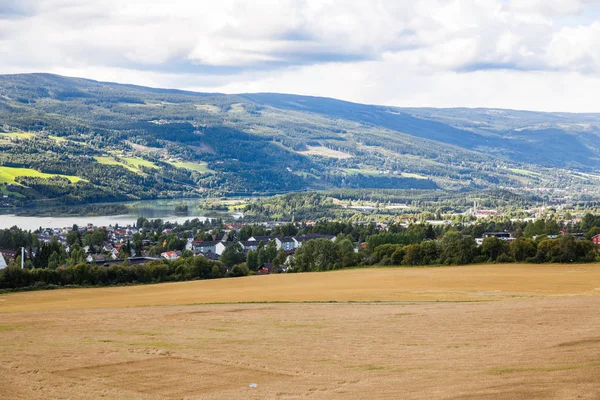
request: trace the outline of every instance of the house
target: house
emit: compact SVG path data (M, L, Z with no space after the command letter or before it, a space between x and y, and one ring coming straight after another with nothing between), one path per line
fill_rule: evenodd
M0 253L0 270L6 268L7 268L7 264L2 253Z
M208 260L211 261L216 261L220 258L219 257L217 254L209 252L210 253L199 253L198 256L203 257Z
M311 234L293 238L296 242L296 248L302 247L302 243L303 243L310 240L321 239L325 239L333 241L335 241L336 237L332 235L316 234Z
M161 253L161 257L162 257L168 260L177 260L179 257L176 251L167 251L169 252L165 252Z
M238 242L243 246L245 252L247 252L250 250L257 251L258 247L258 246L260 242L254 241L242 241Z
M297 246L297 242L291 237L278 237L274 240L276 241L277 249L282 249L285 251L294 250Z
M253 236L248 239L248 241L254 241L258 243L261 242L266 245L266 244L274 239L273 237L269 236Z
M15 250L4 249L0 249L0 253L9 258L10 259L15 259L17 255L17 251Z
M508 232L486 232L483 234L483 238L495 237L501 239L506 240L511 238L511 234Z
M595 236L591 238L592 242L596 245L600 245L600 234Z
M263 264L258 268L257 273L259 275L264 275L272 273L273 270L275 266L271 263L267 263Z
M216 248L217 244L222 243L219 241L193 241L192 244L192 248L194 252L201 253L216 253Z
M229 245L234 242L210 241L193 241L192 246L195 253L212 253L216 254L220 256L223 252Z

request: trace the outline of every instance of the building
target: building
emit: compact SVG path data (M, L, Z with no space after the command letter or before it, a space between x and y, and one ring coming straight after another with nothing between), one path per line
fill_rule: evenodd
M507 232L486 232L484 233L483 234L483 238L495 237L497 238L506 240L512 238L511 233Z
M297 242L291 237L278 237L274 240L276 241L277 250L282 249L287 252L288 251L296 249L297 245Z
M2 253L0 253L0 270L6 268L7 268L7 264L5 259Z
M310 234L294 238L294 239L296 243L296 248L297 248L301 247L303 243L310 240L323 239L334 241L335 241L336 237L332 235L316 234Z
M274 239L273 237L269 236L253 236L248 239L248 241L254 241L258 243L261 242L266 245L266 244Z
M169 252L165 252L161 253L161 257L162 257L168 260L177 260L179 257L176 251L167 251Z
M240 243L243 247L245 252L252 250L257 252L258 246L260 242L254 241L241 241L237 243Z
M592 242L596 245L600 245L600 234L595 236L591 238Z
M270 263L265 263L258 268L257 273L257 274L262 275L271 274L274 268L274 264Z
M193 241L192 243L192 247L195 253L217 253L217 245L221 243L221 241Z

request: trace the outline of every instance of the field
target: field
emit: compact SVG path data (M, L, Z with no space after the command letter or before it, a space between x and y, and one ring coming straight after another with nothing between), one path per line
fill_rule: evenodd
M48 178L57 177L55 176L66 178L72 183L76 183L82 180L82 179L76 176L71 176L56 174L50 174L42 173L38 171L32 169L24 168L17 168L4 166L0 166L0 184L2 183L15 184L15 178L21 176L31 177Z
M172 165L177 168L187 169L193 171L200 172L198 173L205 174L211 173L215 172L211 170L208 167L207 163L199 162L200 163L188 162L175 161L173 162L168 162Z
M146 167L155 169L159 167L152 162L138 157L122 157L123 160L130 164L139 169L141 167Z
M447 268L377 269L308 274L269 276L118 288L61 290L0 295L0 398L23 399L104 399L584 399L600 398L600 295L600 265L554 266L499 265Z
M352 158L352 155L341 151L331 149L326 147L320 146L307 146L307 150L302 151L298 152L299 154L320 156L329 158L342 159L347 159Z
M131 171L136 173L141 174L141 171L138 169L123 162L119 161L112 157L108 156L97 156L93 158L98 162L98 163L108 165L112 165L121 166Z

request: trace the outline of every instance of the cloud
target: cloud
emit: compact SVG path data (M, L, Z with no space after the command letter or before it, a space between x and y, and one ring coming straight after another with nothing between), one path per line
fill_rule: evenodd
M509 84L511 77L523 85L545 81L548 86L564 83L594 87L600 78L600 0L375 0L367 2L349 2L345 0L223 0L219 1L161 0L0 0L0 73L43 71L129 83L223 91L278 91L316 94L369 102L397 104L412 100L422 105L425 92L431 104L453 106L473 104L466 96L455 96L461 86L475 80L485 95L469 94L483 106L510 105L510 96L497 97L493 91L514 92L513 104L520 104L521 90ZM532 102L530 108L559 107L539 94L539 106ZM565 100L563 109L571 109L580 102ZM420 95L401 96L407 86ZM574 91L561 89L561 94L575 96ZM549 90L535 89L548 96Z

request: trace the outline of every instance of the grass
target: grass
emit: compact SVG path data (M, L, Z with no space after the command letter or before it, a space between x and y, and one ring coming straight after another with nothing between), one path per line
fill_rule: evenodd
M316 273L286 274L225 279L120 287L73 289L6 294L0 304L0 313L9 312L144 306L231 303L324 302L352 303L453 302L483 302L563 296L600 294L595 290L600 286L600 268L595 264L575 265L543 265L509 264L505 265L480 265L456 267L418 268L379 268L346 270Z
M34 133L28 132L13 132L9 133L0 133L0 136L7 138L13 138L25 140L26 139L31 139L36 136L35 135Z
M202 174L207 174L215 172L211 170L210 170L207 163L203 162L196 163L192 162L173 161L168 163L174 166L174 167L179 168L185 169L198 172Z
M414 173L407 173L403 172L401 175L402 177L407 178L411 178L424 180L428 179L426 176Z
M48 174L37 171L32 169L24 168L17 168L4 166L0 166L0 183L15 184L17 177L36 177L48 179L54 177L62 177L68 179L72 183L77 183L83 179L76 176L63 175L57 174Z
M49 135L48 138L60 143L61 142L66 142L67 140L66 138L62 137L55 136L53 135Z
M142 173L139 169L117 160L113 157L109 156L97 156L93 158L98 162L98 163L108 165L113 165L120 166L129 170L136 173L140 174Z
M130 164L139 169L141 167L153 168L155 169L159 168L159 167L150 161L137 157L122 157L122 161L123 160L129 164Z
M539 173L527 170L515 168L510 168L509 171L513 172L513 173L530 177L537 178L543 176Z
M490 374L499 375L512 373L535 372L547 372L564 371L568 371L582 369L595 368L600 367L600 362L596 362L592 363L571 365L555 366L522 367L496 368L489 369L487 372Z
M307 150L302 151L298 152L298 154L319 156L323 157L339 159L347 159L352 158L352 155L339 151L331 149L321 146L307 146Z
M374 170L367 169L347 168L343 170L345 171L344 172L349 175L358 175L375 176L380 175L378 171Z
M64 290L6 295L0 298L0 313L15 305L35 307L18 312L0 314L0 351L3 365L0 398L36 399L91 398L317 399L513 399L517 400L579 398L584 399L600 398L597 328L600 324L597 308L600 293L589 293L599 286L598 265L548 266L492 265L484 266L428 269L360 270L313 274L298 274L101 289ZM485 292L506 293L512 290L546 293L546 298L473 303L353 304L340 302L358 294L372 300L382 300L387 296L404 297L408 292L436 297ZM224 300L235 301L260 294L264 300L281 301L287 297L322 298L331 291L339 303L315 304L228 304L180 305L184 301L222 294ZM45 295L65 295L61 305ZM42 312L48 305L57 307L51 312ZM395 317L410 314L410 320ZM84 310L91 305L99 309Z

